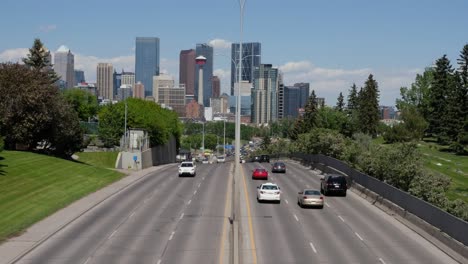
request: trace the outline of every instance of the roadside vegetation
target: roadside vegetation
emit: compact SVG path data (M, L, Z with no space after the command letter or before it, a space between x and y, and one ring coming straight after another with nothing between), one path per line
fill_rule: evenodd
M116 171L107 169L97 164L106 163L89 156L83 163L67 160L36 153L4 150L0 154L0 242L12 236L17 235L34 223L50 215L74 201L103 187L121 178L124 175Z
M313 90L304 109L304 115L296 119L292 128L282 128L271 138L264 138L261 152L274 153L297 152L311 154L322 154L336 158L363 172L428 202L456 216L468 221L468 91L468 45L465 45L458 59L458 69L454 70L445 55L436 61L435 66L426 69L424 74L416 76L415 83L409 88L401 87L401 98L397 100L396 105L401 114L399 123L390 127L379 122L379 91L377 82L371 74L360 89L354 83L349 91L346 105L341 92L334 108L320 105ZM428 139L435 139L431 143Z
M78 157L77 161L83 163L84 163L98 167L107 168L111 169L115 168L115 164L118 154L119 153L114 151L112 152L83 152L75 153Z

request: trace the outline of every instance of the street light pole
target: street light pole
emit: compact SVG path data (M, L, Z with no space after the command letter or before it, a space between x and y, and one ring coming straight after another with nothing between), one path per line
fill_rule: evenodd
M224 118L224 125L223 140L223 155L225 158L225 144L226 146L225 141L225 137L226 125L226 121Z
M127 100L125 100L125 116L124 121L125 119L124 124L124 146L126 152L127 150L127 132L126 134L127 130Z

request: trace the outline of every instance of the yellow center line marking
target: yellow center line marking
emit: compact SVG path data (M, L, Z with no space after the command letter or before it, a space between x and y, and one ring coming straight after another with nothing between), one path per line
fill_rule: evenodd
M245 178L244 170L241 168L240 169L244 185L244 195L245 193L247 211L249 227L250 241L250 243L252 247L253 263L256 264L257 262L256 248L254 238L253 227L251 213L250 206L249 197L247 189L247 186Z
M224 253L225 251L224 246L224 242L226 238L226 232L228 219L229 215L231 195L231 189L233 188L229 188L230 184L232 181L232 174L230 174L230 176L227 182L228 182L226 189L225 205L224 210L224 221L223 226L221 239L221 243L219 257L219 263L222 264L224 263ZM232 170L232 166L231 164L231 168Z

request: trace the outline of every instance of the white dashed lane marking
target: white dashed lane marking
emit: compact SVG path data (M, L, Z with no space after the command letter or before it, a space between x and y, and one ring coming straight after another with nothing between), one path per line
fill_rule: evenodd
M184 216L184 213L182 213L179 219L181 220Z
M356 236L362 241L363 241L363 238L356 232L355 231Z
M289 203L288 200L286 200L284 201L288 204Z
M172 240L175 233L174 231L173 231L170 236L169 239L170 240Z
M189 200L188 204L190 204L192 201L193 200Z
M294 219L295 217L296 221L299 221L298 217L294 214Z
M345 222L345 220L340 216L338 216L342 222Z
M310 242L310 245L312 249L314 252L315 253L317 253L317 251L312 242Z
M382 264L386 264L382 258L379 258L379 260Z

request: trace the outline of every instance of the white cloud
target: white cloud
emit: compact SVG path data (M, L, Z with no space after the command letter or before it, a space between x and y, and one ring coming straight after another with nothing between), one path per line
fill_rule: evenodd
M11 49L2 51L0 54L0 62L12 62L16 63L17 62L21 62L21 59L26 57L29 51L29 49L25 48L18 48L14 49Z
M47 33L53 31L57 29L57 25L51 24L49 25L41 25L39 28L40 31L43 32Z
M214 39L209 41L209 45L213 47L215 49L230 49L231 47L231 42L228 41L223 39Z

